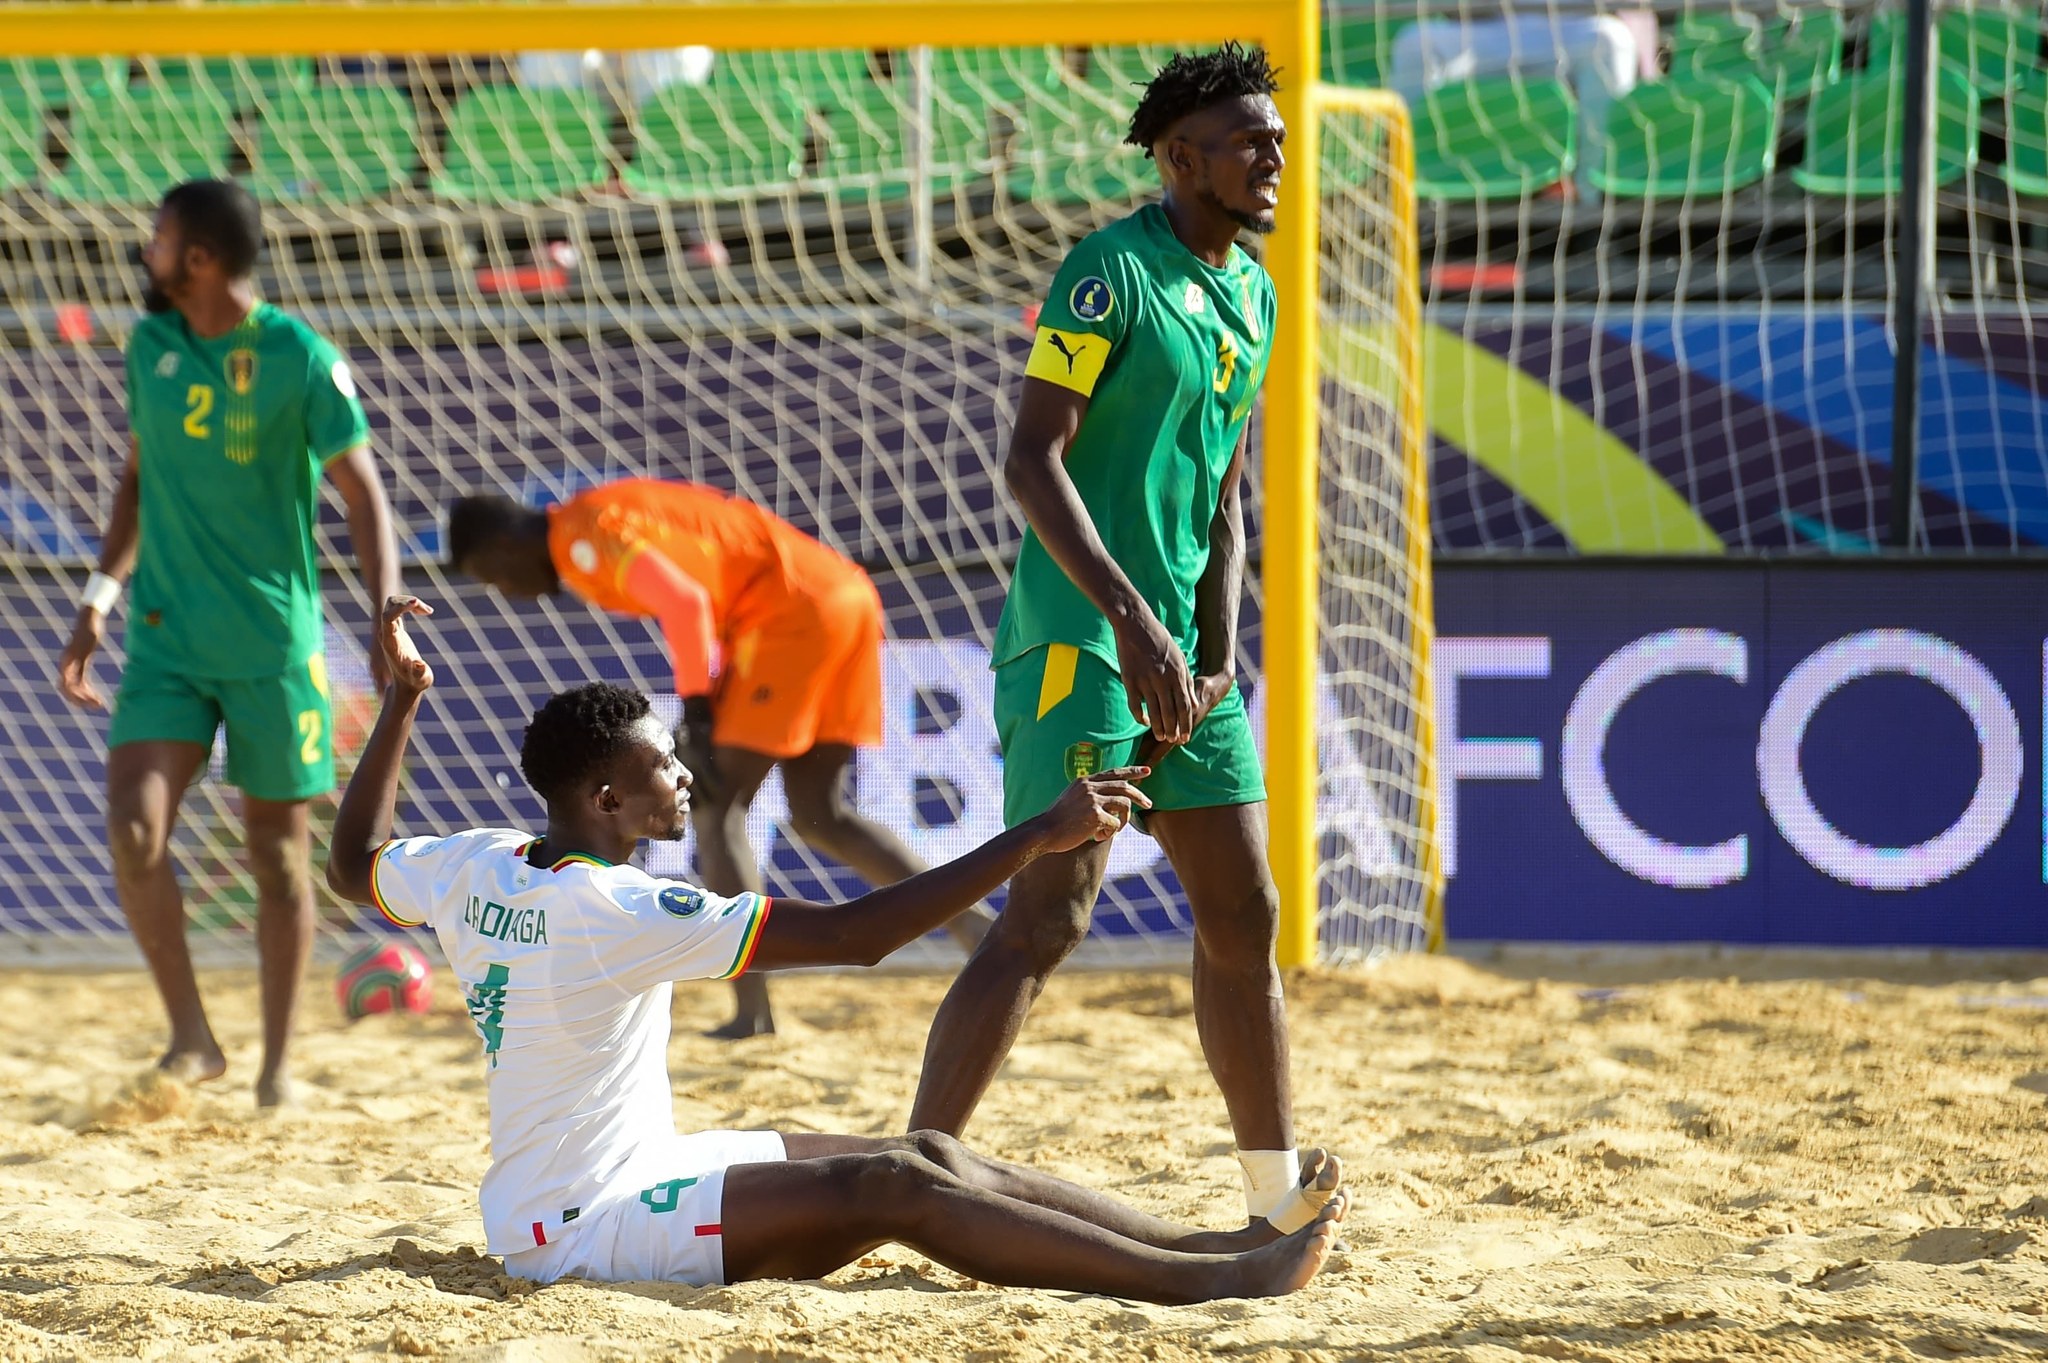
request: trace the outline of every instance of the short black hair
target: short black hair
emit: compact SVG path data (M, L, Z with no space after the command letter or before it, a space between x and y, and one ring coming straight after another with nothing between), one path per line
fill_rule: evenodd
M254 195L240 184L220 179L196 179L176 185L165 194L161 206L176 219L184 246L199 246L213 255L230 278L241 279L251 274L263 246L261 208Z
M637 690L603 682L593 682L553 695L533 716L523 735L520 768L529 785L549 804L572 798L634 741L634 727L653 712L648 698Z
M447 567L460 571L473 555L494 539L516 532L533 514L532 510L505 496L494 494L462 496L452 504L449 517L447 540Z
M1247 48L1235 42L1227 42L1215 50L1197 54L1176 54L1147 84L1131 120L1126 142L1141 148L1151 157L1153 146L1179 119L1213 105L1237 98L1275 94L1279 90L1278 73L1262 46Z

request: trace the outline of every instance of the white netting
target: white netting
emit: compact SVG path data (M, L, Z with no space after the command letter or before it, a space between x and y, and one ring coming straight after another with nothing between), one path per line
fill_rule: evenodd
M409 583L441 611L421 632L441 678L420 728L400 819L410 829L537 821L540 810L517 776L516 745L526 716L551 690L599 675L662 691L670 674L651 630L564 599L520 609L442 573L438 526L451 496L495 487L536 502L627 474L702 481L758 502L866 565L888 605L887 746L859 759L856 800L933 861L953 856L998 830L1001 801L986 652L1021 529L997 476L1035 309L1063 253L1079 238L1157 192L1149 163L1119 144L1135 91L1165 51L1023 49L896 52L529 54L490 58L16 63L22 97L0 96L0 158L14 175L0 266L0 664L9 686L0 814L12 829L0 878L0 933L23 942L121 937L102 831L104 719L67 710L50 681L126 448L119 349L137 312L140 275L131 258L163 186L196 173L243 176L265 201L269 237L262 292L336 341L350 357L394 503ZM1121 839L1098 917L1096 949L1127 959L1186 954L1186 904L1152 841ZM226 933L247 930L252 892L237 855L239 814L216 772L188 798L176 853L195 921ZM346 763L374 710L362 650L368 628L336 502L322 516L339 752ZM750 831L775 893L854 893L860 883L791 840L776 779L756 800ZM1329 823L1348 836L1363 827L1364 778L1332 787ZM653 848L651 868L682 873L687 849ZM1245 675L1256 680L1256 572ZM1402 770L1403 817L1413 822L1413 763ZM1357 886L1341 873L1330 880L1340 911ZM330 905L332 927L361 926L361 917Z
M1885 542L1890 521L1894 354L1887 313L1900 273L1890 249L1900 218L1903 4L1784 0L1332 0L1325 11L1328 79L1401 91L1416 103L1436 544L1443 550L1572 549L1584 552L1867 552ZM1920 545L1940 550L2014 553L2048 544L2048 431L2037 298L2048 262L2048 69L2039 4L1937 0L1935 280L1921 343Z

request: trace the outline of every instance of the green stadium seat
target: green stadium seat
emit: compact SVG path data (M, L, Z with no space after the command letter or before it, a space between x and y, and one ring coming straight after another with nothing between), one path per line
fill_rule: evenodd
M788 190L795 186L803 170L805 127L802 108L793 99L775 98L765 107L737 95L731 82L699 87L672 85L645 99L633 118L634 154L621 179L633 194L652 199L739 199Z
M1383 85L1388 49L1399 27L1406 25L1361 15L1335 15L1322 27L1321 78L1331 83L1355 87L1371 88Z
M1757 16L1734 12L1722 14L1699 14L1682 17L1672 24L1667 34L1671 53L1670 69L1673 79L1736 77L1754 72L1763 32Z
M156 202L167 188L184 180L223 175L227 160L232 112L216 93L200 90L154 91L139 87L114 89L82 100L72 108L69 140L70 160L64 169L48 178L48 189L55 198L73 202Z
M460 201L534 202L577 194L601 186L611 178L607 107L591 92L569 89L532 89L505 85L480 87L463 96L450 111L442 169L430 179L435 194Z
M352 83L281 92L255 124L250 183L258 198L268 202L359 202L386 197L406 187L419 160L418 129L413 103L403 91L383 84Z
M6 192L32 185L41 177L45 136L44 107L39 91L32 88L15 87L0 91L0 192Z
M1753 74L1732 80L1700 81L1675 80L1639 85L1608 107L1600 159L1588 172L1591 182L1604 193L1633 198L1717 195L1762 181L1772 169L1777 133L1776 110L1771 94Z
M1845 27L1840 11L1814 6L1804 6L1796 23L1772 42L1760 45L1757 70L1760 77L1779 103L1804 101L1841 78Z
M165 90L209 90L238 110L268 110L284 93L308 91L314 83L314 61L310 58L220 58L212 59L143 59L141 84Z
M1431 90L1415 107L1416 193L1422 200L1463 201L1518 198L1568 179L1576 163L1577 113L1574 98L1561 82L1505 78L1459 82Z
M1149 55L1130 48L1092 50L1087 75L1079 79L1064 71L1047 97L1030 105L1012 149L1012 165L1004 180L1006 192L1015 198L1072 206L1126 202L1156 192L1157 177L1141 151L1122 142L1139 93L1131 82L1147 77L1158 63L1140 71Z
M1941 11L1936 20L1942 66L1961 75L1983 98L1998 98L2013 89L2027 73L2040 68L2038 54L2043 24L2039 16L1985 6L1977 9ZM1868 68L1885 70L1904 61L1905 17L1893 11L1874 16L1870 33Z
M12 58L0 63L0 84L33 93L43 107L68 108L85 98L129 85L129 63L125 58L101 57L97 58Z
M1793 179L1810 193L1830 195L1880 195L1898 192L1902 185L1904 80L1897 72L1871 72L1855 76L1819 92L1808 111L1805 161L1793 171ZM1945 185L1960 178L1976 165L1980 106L1978 92L1959 71L1945 65L1936 78L1935 185Z
M2007 156L2002 176L2016 193L2036 197L2048 197L2048 72L2034 72L2027 75L2009 97L2006 106Z

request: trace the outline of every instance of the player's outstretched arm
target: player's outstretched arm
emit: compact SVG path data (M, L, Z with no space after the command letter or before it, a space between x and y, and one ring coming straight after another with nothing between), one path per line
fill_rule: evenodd
M1064 465L1065 453L1078 433L1090 401L1087 396L1039 378L1027 377L1004 469L1005 482L1052 559L1112 625L1117 643L1119 666L1134 718L1168 743L1186 742L1192 724L1194 701L1188 666L1176 642L1107 551Z
M1134 785L1150 774L1147 768L1128 766L1076 780L1045 812L1012 828L956 860L838 906L778 900L762 931L752 969L769 969L827 965L874 965L898 948L939 927L985 897L1037 857L1112 837L1127 824L1133 807L1150 808L1151 801Z
M117 584L104 588L106 600L95 600L90 596L81 602L73 633L59 661L59 690L68 701L87 708L106 709L105 698L91 680L90 665L104 634L105 620L119 585L133 570L139 541L139 444L132 438L130 452L102 540L102 551L94 582L96 588L102 582Z
M371 873L376 853L391 836L404 753L421 696L432 686L433 672L410 639L404 623L408 614L430 615L433 609L412 596L392 595L380 613L377 642L389 677L379 717L345 790L331 836L326 876L330 888L344 899L361 904L373 903Z

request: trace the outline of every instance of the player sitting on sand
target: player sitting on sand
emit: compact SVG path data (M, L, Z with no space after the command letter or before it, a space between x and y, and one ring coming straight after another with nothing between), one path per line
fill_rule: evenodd
M542 837L500 828L390 840L402 758L431 671L407 636L405 616L430 610L410 597L394 597L381 612L381 645L393 679L336 819L327 879L335 892L410 927L431 924L467 999L487 1056L492 1162L480 1192L488 1245L518 1277L680 1281L703 1285L753 1278L818 1278L893 1240L981 1282L1093 1292L1167 1303L1284 1293L1304 1285L1328 1254L1344 1209L1338 1161L1314 1151L1303 1161L1302 1184L1330 1198L1314 1223L1285 1236L1264 1221L1234 1232L1192 1232L1057 1179L981 1157L939 1132L884 1138L762 1131L676 1134L666 1060L673 979L732 978L752 968L872 963L972 905L1037 856L1112 837L1146 799L1134 786L1144 768L1109 770L1075 781L1050 807L960 859L837 907L714 894L624 865L641 839L675 839L688 812L691 776L641 693L597 682L553 696L524 733L521 768L549 810Z

